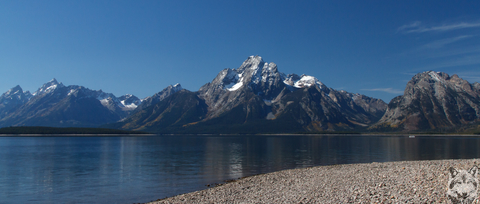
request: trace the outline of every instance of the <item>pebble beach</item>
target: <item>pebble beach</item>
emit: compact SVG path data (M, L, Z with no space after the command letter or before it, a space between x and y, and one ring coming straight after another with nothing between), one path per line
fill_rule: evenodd
M465 160L444 160L410 161L360 164L351 164L313 167L301 169L293 169L243 178L218 186L203 190L167 198L150 203L152 204L193 203L448 203L446 195L448 178L449 180L448 168L452 166L458 169L469 170L472 166L480 164L480 159L469 159ZM479 203L478 198L473 203Z

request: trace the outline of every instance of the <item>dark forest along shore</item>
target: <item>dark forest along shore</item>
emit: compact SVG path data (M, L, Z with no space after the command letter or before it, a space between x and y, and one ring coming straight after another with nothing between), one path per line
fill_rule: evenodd
M445 136L437 137L431 136L410 138L406 136L315 136L237 135L221 136L217 135L203 136L190 135L130 137L64 137L55 137L0 137L0 196L5 203L132 203L145 202L209 188L217 183L224 183L228 180L284 170L326 165L419 160L461 159L480 158L480 137Z

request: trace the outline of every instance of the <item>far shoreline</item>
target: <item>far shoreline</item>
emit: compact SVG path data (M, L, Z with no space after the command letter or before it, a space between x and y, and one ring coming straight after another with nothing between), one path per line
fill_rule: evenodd
M12 126L8 127L0 128L0 135L25 136L31 136L54 135L131 135L150 134L146 132L113 129L103 128L78 127L58 127L36 126Z
M158 135L156 134L65 134L59 133L57 134L0 134L0 137L153 137Z
M93 137L97 136L106 137L142 137L171 136L198 136L202 137L207 136L307 136L311 136L315 137L320 136L347 137L410 137L414 139L418 137L480 137L480 134L454 134L450 133L446 134L419 134L397 133L371 133L349 134L298 134L294 133L264 134L200 134L196 134L190 133L182 134L140 133L37 133L25 134L7 133L5 134L1 133L0 137Z
M434 137L439 136L454 137L458 136L463 137L461 136L472 137L480 137L480 134L464 133L456 133L458 134L450 133L441 134L443 133L434 134L408 133L370 133L348 134L340 134L336 133L330 134L309 134L287 133L267 133L251 134L247 133L227 134L207 134L203 133L199 134L188 133L182 134L163 134L161 133L157 134L153 133L151 134L162 136L174 136L181 135L204 136L346 136L350 137L361 136L372 136L387 137L391 136L396 137L407 137L411 136L418 137L428 136L429 137L433 136Z
M97 128L87 127L59 127L37 126L12 126L0 128L0 137L12 136L27 137L39 137L47 135L50 136L91 136L123 136L127 135L132 136L138 136L142 135L147 136L168 136L183 135L206 136L408 136L414 138L417 136L466 136L471 137L480 136L480 133L472 132L446 133L438 132L379 132L366 132L344 131L330 132L326 131L314 132L275 133L166 133L144 132L140 130L126 130L103 128L95 127Z

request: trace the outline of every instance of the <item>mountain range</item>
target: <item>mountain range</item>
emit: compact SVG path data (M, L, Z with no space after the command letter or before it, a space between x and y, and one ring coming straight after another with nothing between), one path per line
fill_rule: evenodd
M449 76L448 74L441 72L427 71L416 75L408 82L403 95L394 98L388 105L386 112L380 120L374 125L370 129L378 131L384 130L393 131L411 131L434 130L445 132L450 132L462 128L474 126L479 123L480 113L480 84L476 82L472 84L467 81L460 78L456 75Z
M478 124L480 111L480 83L471 84L455 75L450 77L447 73L429 71L417 74L408 82L404 95L395 98L388 104L381 100L363 95L330 88L313 76L281 73L274 62L267 63L259 56L250 56L237 68L222 69L212 81L205 84L197 91L190 91L182 88L180 84L171 85L149 97L142 99L129 95L117 97L112 94L75 85L66 86L54 79L46 83L32 94L28 91L24 92L20 86L16 86L0 96L0 127L13 126L91 127L103 127L159 133L279 133L352 131L383 132L394 131L403 132L436 130L441 131L453 131Z
M240 67L233 69L229 68L223 70L210 82L205 84L196 92L182 90L168 98L135 113L121 122L110 126L114 128L164 133L269 133L315 131L346 131L361 127L366 127L377 121L382 117L387 105L381 100L358 94L354 94L329 88L314 77L306 75L286 74L279 72L276 64L264 62L260 56L250 56Z
M106 93L101 90L96 91L84 87L74 85L66 86L54 79L52 79L32 94L23 91L20 86L16 86L0 96L0 127L13 126L40 126L63 127L96 127L103 124L116 122L128 116L142 101L133 95L126 95L119 98L110 93Z

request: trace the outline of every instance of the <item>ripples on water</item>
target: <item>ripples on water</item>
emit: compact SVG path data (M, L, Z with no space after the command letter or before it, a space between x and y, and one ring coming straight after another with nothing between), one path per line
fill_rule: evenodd
M478 158L480 154L480 137L418 137L411 139L407 137L357 136L186 136L135 137L0 137L0 203L125 203L144 202L206 188L206 184L220 183L227 179L232 179L286 169L299 168L322 165L410 160Z

